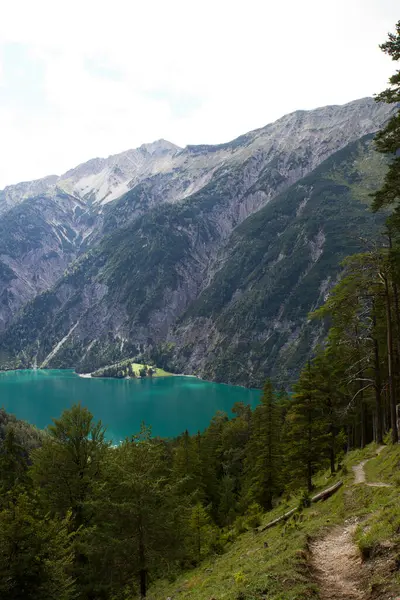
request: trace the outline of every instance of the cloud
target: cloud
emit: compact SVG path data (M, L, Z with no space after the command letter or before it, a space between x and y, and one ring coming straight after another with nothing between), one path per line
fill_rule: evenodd
M222 142L267 123L293 110L349 101L382 90L394 66L377 48L398 19L397 2L390 0L336 0L334 5L315 0L285 0L278 2L267 0L228 1L146 0L81 1L15 0L3 8L0 24L0 116L1 137L0 152L0 186L65 170L91 157L107 155L162 137L179 144Z

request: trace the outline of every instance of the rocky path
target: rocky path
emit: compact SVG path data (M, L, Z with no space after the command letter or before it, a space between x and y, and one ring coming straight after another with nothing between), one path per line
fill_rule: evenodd
M332 529L325 537L315 542L312 547L312 566L315 573L315 578L319 588L320 596L323 600L362 600L364 596L360 588L360 579L361 559L357 549L353 542L353 536L356 525L348 524L344 526Z
M362 562L357 548L353 541L353 537L356 526L355 522L349 520L342 526L335 527L324 537L314 542L311 546L311 566L315 574L315 580L319 588L320 598L324 600L363 600L368 596L362 589ZM364 466L369 461L365 460L353 467L354 477L354 485L364 484L373 487L390 487L389 484L379 483L367 483ZM378 448L377 455L383 450L383 446Z
M370 487L390 487L390 485L386 483L378 482L366 482L365 464L372 459L367 459L352 467L355 479L354 480L354 485L364 484ZM385 447L381 445L377 450L376 454L379 455Z

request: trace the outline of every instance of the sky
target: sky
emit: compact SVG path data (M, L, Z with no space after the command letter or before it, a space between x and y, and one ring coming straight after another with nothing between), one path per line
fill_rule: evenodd
M204 0L51 0L3 0L0 21L0 187L63 172L93 157L110 155L162 138L180 145L225 142L298 109L310 109L330 104L340 104L377 93L383 89L397 66L378 49L400 17L400 6L398 0Z

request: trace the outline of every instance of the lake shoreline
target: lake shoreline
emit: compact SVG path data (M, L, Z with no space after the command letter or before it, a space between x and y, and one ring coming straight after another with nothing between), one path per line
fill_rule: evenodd
M96 379L121 379L126 380L149 379L158 379L168 377L180 377L195 378L201 381L207 381L202 379L196 375L189 375L182 373L177 374L173 373L169 373L168 375L157 375L149 377L150 376L144 377L129 377L121 378L113 377L99 376L93 377L93 374L91 373L84 374L75 372L79 377L89 379L87 378ZM208 382L211 383L213 382ZM241 387L243 386L238 386Z
M222 411L231 416L231 408L237 401L255 407L260 402L260 391L203 381L194 376L184 376L158 377L147 383L142 380L122 383L114 378L104 378L96 385L89 373L79 375L72 369L28 369L10 371L0 374L0 389L1 403L6 411L43 429L59 418L63 411L76 403L80 403L92 413L95 420L101 420L107 430L106 439L115 443L139 431L143 422L152 427L152 436L167 437L174 437L187 430L192 434L207 427L217 412Z

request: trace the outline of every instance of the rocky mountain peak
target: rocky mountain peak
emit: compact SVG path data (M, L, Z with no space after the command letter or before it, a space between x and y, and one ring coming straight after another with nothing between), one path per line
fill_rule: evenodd
M164 161L172 158L179 148L166 140L159 140L152 143L144 144L136 149L131 149L115 155L111 155L107 158L98 158L84 163L62 175L58 181L58 186L67 192L77 196L85 201L96 204L104 204L119 197L132 188L132 182L137 182L162 168Z
M158 155L163 155L167 153L180 151L181 149L180 147L164 139L160 139L150 143L145 143L140 146L140 149L142 149L153 156Z
M165 198L175 201L185 197L207 184L214 171L228 161L241 162L260 151L265 155L276 152L288 154L295 152L316 154L317 161L324 157L324 148L319 144L328 138L332 142L328 153L361 136L378 130L390 115L394 108L382 103L376 103L373 98L365 98L342 105L328 106L309 111L301 110L295 111L260 129L252 131L230 142L216 145L189 145L183 149L163 138L105 158L94 158L71 169L59 177L54 175L30 182L9 186L0 192L0 213L23 201L27 198L45 194L53 194L56 189L61 190L90 205L102 205L120 197L142 181L152 176L162 174L164 178L174 182ZM185 168L185 187L173 175L174 171Z

